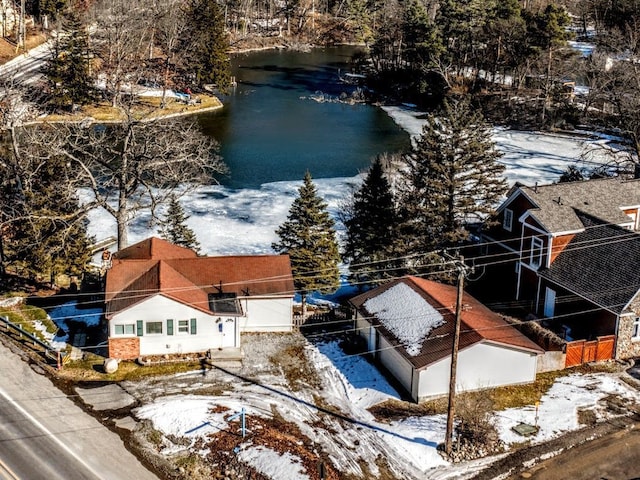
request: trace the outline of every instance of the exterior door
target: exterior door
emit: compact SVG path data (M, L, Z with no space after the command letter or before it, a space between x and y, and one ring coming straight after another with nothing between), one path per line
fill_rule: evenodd
M547 286L545 292L544 315L546 317L553 317L555 312L556 292Z
M236 347L235 342L236 337L235 333L236 329L236 319L231 317L223 318L222 339L222 344L223 348L228 347Z

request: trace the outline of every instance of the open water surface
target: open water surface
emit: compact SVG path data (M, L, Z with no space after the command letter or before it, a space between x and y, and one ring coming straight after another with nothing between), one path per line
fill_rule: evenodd
M409 147L409 136L379 107L361 104L352 105L333 101L318 102L311 98L322 94L326 97L336 99L342 94L350 95L356 87L339 82L339 74L349 70L349 61L357 49L353 47L314 48L311 52L273 50L237 55L232 60L232 75L236 76L238 86L228 95L223 97L224 109L198 116L204 132L214 137L221 145L221 154L231 173L220 181L229 188L257 188L267 183L302 179L307 169L314 178L353 177L368 166L372 158L379 153L399 151Z

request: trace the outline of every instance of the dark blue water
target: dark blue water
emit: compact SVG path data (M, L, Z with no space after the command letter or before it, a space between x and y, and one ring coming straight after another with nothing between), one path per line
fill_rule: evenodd
M232 61L232 70L239 83L234 92L222 98L224 109L199 116L203 130L220 142L222 155L231 175L221 180L224 185L234 188L255 188L265 183L284 180L301 180L308 169L315 178L351 177L366 168L376 154L406 149L409 145L409 137L379 108L368 105L351 105L329 102L320 103L308 98L318 92L337 98L341 93L350 94L355 87L339 82L339 71L348 71L348 63L356 49L352 47L313 49L310 53L271 50L236 56Z

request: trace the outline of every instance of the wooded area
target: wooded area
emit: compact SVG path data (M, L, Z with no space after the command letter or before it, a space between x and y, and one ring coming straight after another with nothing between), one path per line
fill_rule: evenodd
M86 212L102 206L117 220L119 247L126 245L126 225L139 210L146 209L168 229L172 221L158 217L161 206L173 202L174 229L189 243L198 241L181 228L178 192L212 180L225 170L214 142L205 139L195 125L180 121L142 122L131 113L136 101L135 88L148 87L162 91L160 107L165 105L167 91L223 90L230 84L229 52L275 44L292 48L348 41L362 43L364 51L352 59L352 72L366 77L366 98L378 102L410 102L434 114L416 148L391 161L406 166L400 186L389 177L387 161L374 164L361 190L345 202L343 218L348 233L343 259L354 264L354 281L371 280L377 270L408 267L406 260L418 250L428 251L463 241L467 234L463 221L470 213L465 205L481 206L484 214L502 192L494 147L483 140L489 124L542 129L572 129L579 124L618 135L630 154L618 171L629 175L637 168L640 145L640 89L638 63L640 6L632 0L547 1L539 0L249 0L238 2L207 0L159 0L151 3L140 0L28 1L24 3L1 0L2 36L20 51L29 32L52 36L52 50L43 82L32 86L4 77L0 101L1 127L0 166L2 195L0 225L0 268L46 277L56 270L86 261ZM72 112L80 106L104 101L121 111L126 121L109 126L31 124L43 112ZM464 176L487 195L459 197L452 178L442 178L444 165ZM386 206L375 213L388 218L386 231L368 223L375 204ZM598 172L568 171L563 181L611 172L605 168ZM596 49L584 55L567 43L570 39L587 42ZM80 187L92 192L90 202L78 197ZM441 139L465 139L465 145L449 145ZM449 154L457 148L464 152L462 160ZM431 179L434 184L419 184L418 178ZM449 181L449 192L436 190ZM410 238L419 238L418 244L411 246Z

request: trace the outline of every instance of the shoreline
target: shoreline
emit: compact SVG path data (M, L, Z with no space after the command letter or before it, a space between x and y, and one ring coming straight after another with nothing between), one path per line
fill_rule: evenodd
M285 42L268 46L251 47L237 50L231 49L228 51L229 55L245 54L255 52L274 50L282 50L305 51L297 47L302 45L306 46L309 50L319 48L327 48L347 46L367 48L366 43L354 42L344 42L329 44L298 43L295 45L289 45Z
M143 114L138 117L134 109L134 116L135 121L144 123L167 119L180 117L209 112L221 109L225 106L217 96L209 94L200 94L200 97L204 97L209 100L200 104L188 105L184 105L180 110L168 111L165 113L158 107L145 114ZM47 115L31 121L22 123L25 125L34 125L48 123L54 124L57 123L79 124L86 123L111 124L120 123L126 119L126 115L120 111L116 111L115 114L109 117L107 115L114 107L108 106L104 106L104 118L86 111L73 115ZM141 113L145 106L143 105L137 112ZM101 113L99 109L94 113Z

